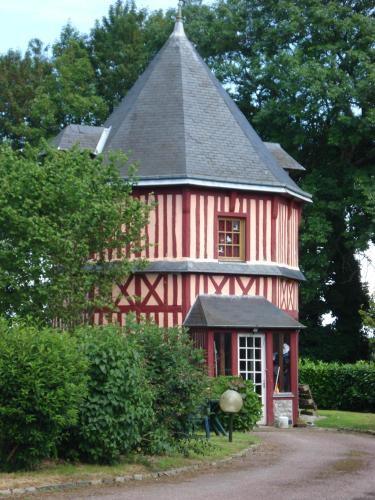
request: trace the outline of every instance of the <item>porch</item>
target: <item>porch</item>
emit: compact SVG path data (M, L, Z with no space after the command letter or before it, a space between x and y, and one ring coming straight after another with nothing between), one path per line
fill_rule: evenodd
M240 376L247 380L252 380L256 392L262 401L263 411L262 424L273 425L278 415L287 415L293 426L298 420L298 334L303 325L262 297L251 296L199 295L190 310L183 324L189 328L195 344L205 350L209 376L229 375Z

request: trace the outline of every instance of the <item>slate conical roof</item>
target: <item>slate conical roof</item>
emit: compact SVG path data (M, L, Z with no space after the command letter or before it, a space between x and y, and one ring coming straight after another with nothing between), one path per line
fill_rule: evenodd
M298 198L309 200L310 195L302 191L288 175L262 141L236 105L204 62L184 33L182 21L178 18L174 31L163 47L120 104L109 117L104 126L111 129L103 152L116 150L131 151L131 160L139 162L138 185L183 184L224 187L260 191L287 193ZM127 172L125 166L122 173L125 177Z

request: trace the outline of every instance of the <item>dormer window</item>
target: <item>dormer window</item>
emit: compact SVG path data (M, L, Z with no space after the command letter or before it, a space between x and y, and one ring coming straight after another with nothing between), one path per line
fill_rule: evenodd
M218 260L236 260L241 261L245 260L245 244L244 246L245 238L245 222L243 219L228 217L219 217L218 222Z

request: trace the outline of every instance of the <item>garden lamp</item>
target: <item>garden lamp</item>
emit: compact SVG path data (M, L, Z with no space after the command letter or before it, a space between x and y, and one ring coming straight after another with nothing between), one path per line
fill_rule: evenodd
M219 402L220 407L222 411L229 414L229 442L232 442L233 424L234 415L240 411L243 405L243 400L241 396L238 392L234 390L228 389L221 396Z

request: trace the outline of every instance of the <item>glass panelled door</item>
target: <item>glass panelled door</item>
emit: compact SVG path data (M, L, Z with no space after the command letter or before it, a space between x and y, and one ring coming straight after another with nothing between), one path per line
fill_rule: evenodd
M265 338L264 334L238 334L238 372L240 376L246 380L252 380L254 384L256 392L262 401L263 411L263 415L261 419L258 423L262 424L266 424L266 389L265 366Z

